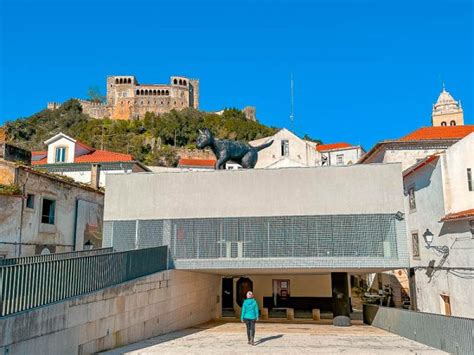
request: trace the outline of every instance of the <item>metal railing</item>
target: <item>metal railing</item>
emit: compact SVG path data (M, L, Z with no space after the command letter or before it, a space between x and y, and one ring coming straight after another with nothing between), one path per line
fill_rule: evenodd
M0 259L0 267L3 266L22 264L27 264L46 261L60 260L65 259L77 257L87 256L94 255L99 255L113 252L113 247L108 248L92 249L88 250L69 252L56 253L44 255L35 255L31 256L19 257L4 259Z
M27 264L20 264L0 267L0 316L4 316L74 297L128 281L140 277L152 274L167 269L167 262L168 250L166 246L103 254L44 261Z
M474 319L421 312L412 311L401 309L377 306L378 305L363 305L364 322L393 333L424 344L454 354L474 354Z

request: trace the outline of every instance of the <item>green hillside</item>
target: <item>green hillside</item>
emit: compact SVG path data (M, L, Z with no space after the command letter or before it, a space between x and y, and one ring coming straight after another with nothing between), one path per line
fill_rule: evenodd
M249 141L274 134L278 129L247 120L242 112L236 109L226 109L222 115L203 112L193 109L185 109L181 111L173 111L158 116L152 113L147 113L144 119L127 121L104 119L95 119L83 114L79 103L75 100L68 100L57 110L44 110L31 116L6 123L4 127L8 138L15 143L30 150L42 150L46 148L43 142L57 133L62 132L87 144L97 149L104 149L131 154L137 159L148 165L159 165L172 166L176 165L178 158L176 151L176 147L186 147L193 150L199 129L208 128L219 138Z

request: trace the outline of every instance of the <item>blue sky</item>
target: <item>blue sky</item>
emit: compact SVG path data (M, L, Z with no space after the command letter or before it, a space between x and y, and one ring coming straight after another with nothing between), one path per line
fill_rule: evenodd
M462 99L466 123L473 124L473 5L471 0L459 1L347 1L198 1L119 1L80 1L0 0L1 35L0 40L0 124L7 120L29 115L44 108L47 101L62 101L72 97L85 97L89 86L99 86L104 93L106 75L134 74L141 83L166 83L171 75L182 75L201 79L201 110L218 110L225 107L256 106L259 120L268 125L290 128L290 74L295 76L295 120L293 128L300 136L306 133L327 143L342 141L363 145L367 150L379 140L399 137L421 126L430 126L431 105L436 101L443 81L455 98Z

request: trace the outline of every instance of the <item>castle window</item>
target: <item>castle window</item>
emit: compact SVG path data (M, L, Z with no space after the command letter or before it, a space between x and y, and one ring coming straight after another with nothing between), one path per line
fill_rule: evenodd
M456 123L453 119L450 123L450 126L456 126Z
M174 85L175 84L179 83L177 81L177 79L174 79L173 83L174 81Z
M167 89L166 91L166 95L169 95L169 91Z
M148 90L145 90L145 95L148 95Z
M179 81L179 85L182 85L183 83L181 79Z
M183 85L187 86L186 85L186 80L183 80Z
M163 101L161 101L161 105L163 105Z
M161 95L165 95L165 91L163 89L161 92Z
M441 124L441 126L447 126L447 123L444 121L442 121Z
M121 78L120 77L119 83L122 84L123 83L123 79Z
M140 95L140 91L138 90L136 90L136 95Z
M160 90L157 90L157 95L160 95Z
M128 81L129 85L131 83L131 79L129 77Z
M144 95L144 90L142 88L141 93L141 95Z
M116 85L117 84L119 83L119 79L117 77L115 80Z
M156 95L156 90L153 90L153 95Z

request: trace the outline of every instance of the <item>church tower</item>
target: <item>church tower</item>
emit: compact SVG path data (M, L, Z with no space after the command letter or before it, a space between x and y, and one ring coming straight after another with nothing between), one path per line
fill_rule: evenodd
M454 100L450 93L446 91L443 84L443 88L438 98L437 102L433 105L432 114L432 126L457 126L464 125L463 112L460 101Z

